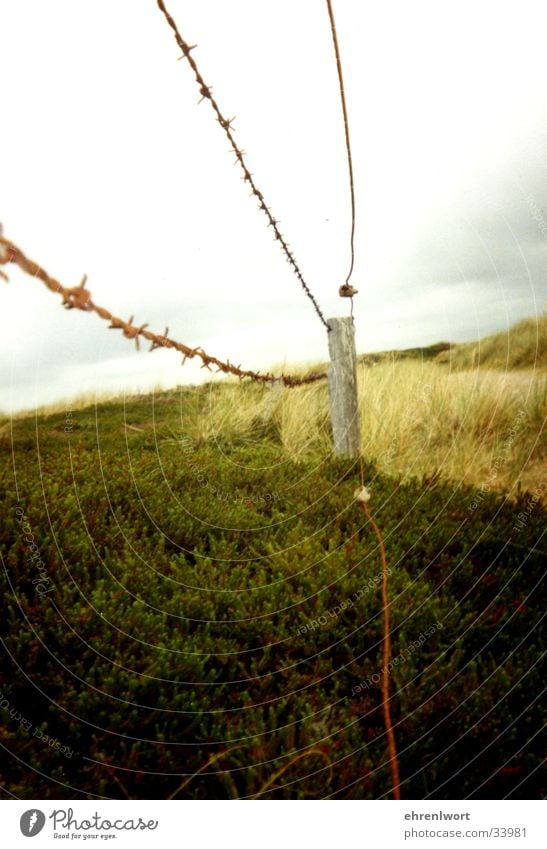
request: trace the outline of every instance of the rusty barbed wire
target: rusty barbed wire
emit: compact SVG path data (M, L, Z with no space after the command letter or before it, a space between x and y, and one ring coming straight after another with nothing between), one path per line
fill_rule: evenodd
M188 62L195 76L201 97L200 103L204 100L209 100L218 122L224 131L243 173L243 180L250 185L253 195L257 198L259 207L265 214L268 220L268 225L272 227L275 239L279 242L287 260L306 294L311 301L319 318L329 332L330 328L313 294L307 284L296 260L286 240L280 231L277 221L266 204L264 196L256 184L245 162L244 153L238 146L234 138L232 125L234 118L228 119L224 117L212 92L211 87L207 85L197 66L191 52L197 45L190 45L183 39L173 18L167 9L163 0L157 0L157 4L173 32L177 45L182 50L182 55Z
M149 352L159 348L172 348L183 354L182 364L196 356L202 360L202 368L206 368L210 371L221 372L263 383L272 383L277 380L282 380L285 386L290 388L312 383L326 378L326 373L313 373L304 377L282 374L276 375L245 369L206 353L201 347L192 348L169 337L167 326L162 336L147 329L149 324L133 325L134 315L127 321L113 315L110 311L94 302L89 291L86 287L88 277L83 277L79 285L72 287L65 287L59 281L52 277L37 263L29 258L13 242L3 237L0 231L0 265L14 264L30 276L40 279L50 291L61 295L63 306L67 309L77 309L97 314L102 319L110 322L109 329L120 329L126 338L135 341L136 347L140 351L140 337L151 343ZM0 272L4 279L9 280L4 273Z

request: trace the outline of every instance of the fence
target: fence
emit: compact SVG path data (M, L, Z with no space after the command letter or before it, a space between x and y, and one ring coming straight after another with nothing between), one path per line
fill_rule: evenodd
M202 362L202 368L265 384L280 385L293 388L328 378L332 427L335 453L339 456L360 459L361 487L355 493L377 538L382 561L382 600L384 615L382 704L387 737L394 799L399 797L399 779L397 757L389 706L389 682L390 638L387 586L388 572L382 535L367 506L369 496L364 485L357 395L356 364L353 313L353 298L357 291L350 283L354 268L355 250L355 196L348 114L335 21L331 0L326 0L337 68L344 125L351 205L350 266L344 284L339 287L339 295L351 300L351 317L326 319L301 270L246 161L244 153L238 146L233 135L233 119L227 119L212 93L212 88L205 81L192 54L195 47L184 39L162 0L155 1L173 33L176 43L194 75L202 101L208 101L221 128L226 136L243 176L266 219L290 266L328 334L331 363L328 373L314 373L301 377L295 375L263 373L224 361L198 347L193 348L170 337L168 326L162 334L152 333L147 324L135 325L133 315L126 322L92 300L85 275L78 286L66 287L0 232L0 265L14 264L27 274L38 279L52 292L61 295L63 307L94 313L109 324L109 329L118 329L140 349L140 339L150 342L150 352L160 348L174 349L182 355L182 363L197 356ZM0 274L7 282L8 276L0 270Z

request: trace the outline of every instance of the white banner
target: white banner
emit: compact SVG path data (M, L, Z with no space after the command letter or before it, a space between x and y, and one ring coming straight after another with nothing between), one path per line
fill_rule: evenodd
M247 802L219 801L32 801L0 802L0 829L3 847L29 847L29 840L36 838L35 848L73 844L122 847L139 846L158 846L162 849L189 847L193 849L296 849L332 849L343 844L350 849L409 847L522 847L526 849L545 849L544 801L427 801L394 802L390 801L265 801Z

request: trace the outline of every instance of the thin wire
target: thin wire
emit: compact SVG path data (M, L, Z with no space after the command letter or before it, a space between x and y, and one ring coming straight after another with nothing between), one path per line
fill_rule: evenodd
M356 217L355 206L355 196L353 166L350 140L349 125L341 61L338 43L336 27L331 0L326 0L330 22L335 54L337 67L341 100L342 105L349 176L351 205L350 264L349 272L346 278L346 285L348 284L353 272L355 259L354 239L355 235L355 221ZM353 315L353 297L352 299L352 317Z
M382 707L388 747L393 796L395 800L400 800L400 778L396 744L391 717L389 702L389 667L391 655L389 604L387 577L387 561L383 539L380 529L371 514L365 501L361 501L361 505L377 539L381 558L382 570L383 639L382 644ZM346 281L347 286L353 272L355 255L354 247L355 225L355 198L354 181L348 117L345 95L343 76L334 15L331 0L326 0L331 27L337 66L344 122L351 202L350 268ZM363 457L360 453L359 462L361 487L365 487ZM353 297L351 296L351 317L353 321Z
M382 535L378 526L371 514L365 501L360 501L361 505L377 539L380 553L382 568L382 594L383 616L382 665L382 702L383 716L388 748L393 798L400 801L400 781L399 768L396 744L390 710L389 682L391 651L389 605L387 578L388 573L386 553ZM360 471L361 485L364 486L364 474L363 459L360 455Z

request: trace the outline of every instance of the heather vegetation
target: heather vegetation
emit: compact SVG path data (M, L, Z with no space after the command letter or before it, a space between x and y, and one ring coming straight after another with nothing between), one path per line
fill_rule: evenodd
M2 424L0 432L2 536L2 667L0 787L21 798L379 798L391 794L381 704L381 641L380 560L375 538L352 495L358 480L356 464L330 456L325 385L280 392L248 385L214 384L80 407L76 404ZM537 737L543 721L538 695L542 688L539 585L544 567L542 486L534 476L541 462L540 419L544 390L533 375L454 373L444 365L422 360L361 365L363 449L371 509L384 535L389 569L392 634L391 707L399 753L403 798L534 797L543 794Z

